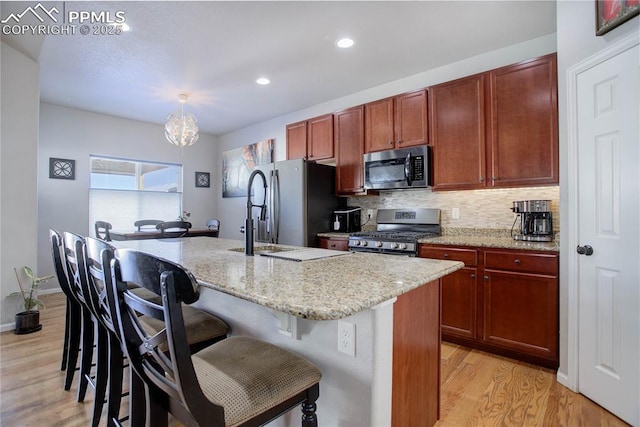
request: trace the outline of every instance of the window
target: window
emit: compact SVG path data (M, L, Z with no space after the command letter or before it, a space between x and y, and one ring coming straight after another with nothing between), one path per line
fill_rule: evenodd
M115 230L132 230L134 222L139 219L175 220L180 215L182 199L182 166L178 164L161 163L94 156L90 156L90 167L89 223L92 231L95 221L102 220L111 223Z

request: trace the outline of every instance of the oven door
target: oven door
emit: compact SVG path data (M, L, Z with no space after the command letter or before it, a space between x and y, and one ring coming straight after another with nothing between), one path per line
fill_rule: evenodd
M362 246L362 239L349 239L348 246L349 251L381 254L406 256L413 257L417 257L417 245L413 244L409 244L409 249L392 249L389 242L383 242L382 247L376 247L371 241L366 246Z

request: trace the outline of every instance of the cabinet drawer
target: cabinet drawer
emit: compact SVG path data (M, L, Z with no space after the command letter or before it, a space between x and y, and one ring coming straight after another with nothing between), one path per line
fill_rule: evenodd
M321 248L335 250L348 251L348 239L320 238L319 239L319 247Z
M558 273L558 256L555 254L533 254L521 252L505 251L485 251L485 268L489 269L506 270L521 272L528 272L552 275L556 276Z
M420 257L446 260L459 261L463 262L468 267L477 266L477 250L467 249L452 248L438 247L422 246L420 249Z

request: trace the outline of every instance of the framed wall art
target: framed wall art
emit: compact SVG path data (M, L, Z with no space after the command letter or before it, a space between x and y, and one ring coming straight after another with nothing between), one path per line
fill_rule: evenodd
M69 159L53 158L49 158L49 179L56 179L75 180L75 160Z
M600 36L606 33L632 18L636 16L640 13L640 1L636 0L596 0L596 35Z
M238 197L246 197L249 177L255 166L266 164L273 162L273 151L274 139L270 139L235 149L223 152L222 179L222 186L223 198Z
M210 186L210 173L208 172L195 172L195 185L196 187L209 188Z

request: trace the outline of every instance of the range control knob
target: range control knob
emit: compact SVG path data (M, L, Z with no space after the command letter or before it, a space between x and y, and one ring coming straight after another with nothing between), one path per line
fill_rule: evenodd
M354 240L353 243L354 246L360 246L361 242L358 240Z
M407 249L407 244L405 243L401 243L399 247L399 248L405 250L403 249Z
M361 242L362 247L363 246L367 246L368 244L369 243L365 240Z
M395 242L391 243L391 248L393 249L397 249L399 248L399 244Z
M383 245L381 241L376 241L375 244L376 247L382 247L382 245Z

